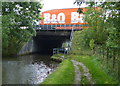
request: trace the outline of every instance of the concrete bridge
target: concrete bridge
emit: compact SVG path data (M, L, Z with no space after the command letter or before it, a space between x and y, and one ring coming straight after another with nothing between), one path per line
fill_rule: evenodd
M72 41L71 40L71 36L73 32L74 29L45 29L37 28L36 31L37 32L36 36L33 36L31 40L32 41L27 42L23 47L19 53L19 55L23 54L34 53L51 54L53 53L53 48L61 48L63 43L66 42ZM81 30L80 28L79 30Z

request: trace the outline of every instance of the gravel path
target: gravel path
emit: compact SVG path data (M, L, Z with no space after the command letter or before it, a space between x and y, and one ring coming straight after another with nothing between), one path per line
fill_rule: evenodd
M85 76L89 83L87 84L95 84L92 79L90 72L89 74L89 69L82 63L74 60L70 60L72 61L75 68L75 84L82 84L80 83L81 81L81 76ZM81 73L79 67L80 65L83 69L83 72L85 73Z

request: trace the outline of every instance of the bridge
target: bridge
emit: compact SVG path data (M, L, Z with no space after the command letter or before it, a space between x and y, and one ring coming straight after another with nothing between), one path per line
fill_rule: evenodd
M53 10L47 11L42 13L42 15L44 18L44 20L41 20L39 25L37 25L33 28L35 29L37 34L35 34L37 35L32 37L31 41L24 45L20 52L19 53L19 54L30 53L51 53L51 54L53 53L53 49L56 48L62 48L64 43L71 43L73 36L73 32L75 31L79 31L85 28L87 28L87 23L83 23L82 18L77 18L82 15L79 15L81 14L75 13L77 12L77 8L75 9L71 9L74 11L76 12L68 12L67 11L69 10L68 9ZM64 12L68 13L65 17ZM70 8L69 11L71 11L71 10ZM55 16L56 11L57 13ZM71 16L75 17L73 18ZM70 17L71 17L72 18L68 18Z
M58 30L58 26L56 30L54 26L54 29L52 25L51 27L43 26L41 28L41 25L37 25L37 26L33 28L36 29L36 36L33 36L31 40L31 41L24 45L20 52L19 53L19 54L32 53L38 53L47 54L51 54L53 53L53 49L56 48L61 48L63 47L63 43L67 43L66 42L70 43L72 40L74 30L75 31L79 31L83 29L81 26L77 27L77 30L75 26L76 25L74 25L70 27L65 27L65 25L63 29L63 26L59 27L59 28Z

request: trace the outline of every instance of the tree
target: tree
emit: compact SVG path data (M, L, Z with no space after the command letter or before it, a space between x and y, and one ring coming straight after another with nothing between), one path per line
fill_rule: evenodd
M109 11L111 12L109 13L107 21L110 27L109 29L108 27L109 34L106 44L107 47L118 47L116 48L120 47L120 28L119 24L120 20L120 1L118 2L113 2L109 3L111 2L107 3L103 3L101 6L105 8Z
M3 55L13 55L17 53L26 41L27 42L34 34L35 36L35 29L33 27L34 22L32 21L37 20L39 20L40 16L39 13L40 15L40 10L42 7L42 5L38 2L2 2L2 41L3 39L2 44L3 44L2 47Z
M85 17L84 15L84 19L87 23L88 21L88 26L89 28L83 31L83 37L87 40L83 40L83 43L86 43L88 45L91 39L94 39L95 43L95 44L99 45L97 44L104 45L102 44L106 45L106 42L109 47L114 45L115 46L120 46L120 31L119 27L120 28L119 24L120 20L120 15L119 17L120 13L119 14L120 6L120 2L100 2L102 3L95 2L97 3L92 2L88 2L86 3L90 6L86 8L89 9L85 12L84 13Z

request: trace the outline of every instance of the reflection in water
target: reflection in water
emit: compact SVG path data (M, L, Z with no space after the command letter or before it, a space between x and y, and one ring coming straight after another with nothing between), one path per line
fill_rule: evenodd
M45 56L47 55L42 56L38 55L28 55L26 56L22 56L14 58L11 57L3 58L3 75L2 73L3 84L38 84L42 82L43 82L43 81L50 73L54 71L54 70L57 66L58 64L50 60L50 56Z

